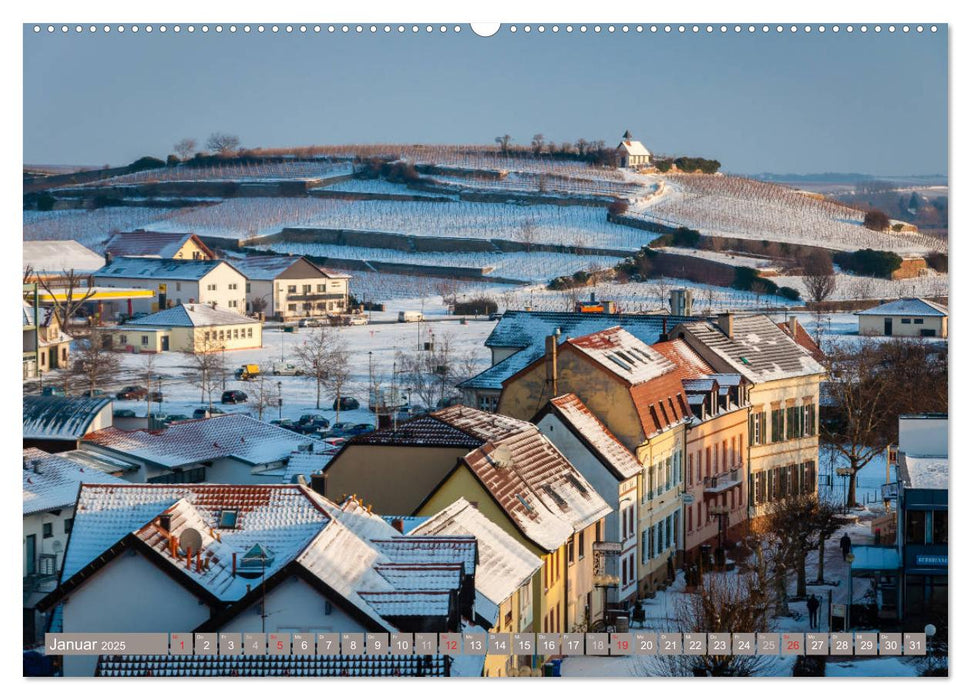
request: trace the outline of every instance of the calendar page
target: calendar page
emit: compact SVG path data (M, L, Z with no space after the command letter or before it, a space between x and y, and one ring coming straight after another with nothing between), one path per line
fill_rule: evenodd
M622 22L265 22L162 22L30 21L23 23L23 675L62 677L454 678L915 677L948 676L949 28L947 22L652 22L646 5Z

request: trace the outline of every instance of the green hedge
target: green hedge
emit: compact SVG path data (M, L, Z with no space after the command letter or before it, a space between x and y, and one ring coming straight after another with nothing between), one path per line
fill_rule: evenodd
M833 255L833 262L844 270L860 275L891 279L893 272L900 268L903 261L899 255L888 251L879 251L871 249L864 249L851 252L839 252Z

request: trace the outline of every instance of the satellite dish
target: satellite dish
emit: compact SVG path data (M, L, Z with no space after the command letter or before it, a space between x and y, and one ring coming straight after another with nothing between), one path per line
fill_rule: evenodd
M197 552L201 550L202 546L202 536L200 532L193 528L186 528L181 534L179 540L179 547L186 552L190 551Z
M513 460L511 451L506 445L500 445L492 452L491 457L498 468L504 468L510 466Z

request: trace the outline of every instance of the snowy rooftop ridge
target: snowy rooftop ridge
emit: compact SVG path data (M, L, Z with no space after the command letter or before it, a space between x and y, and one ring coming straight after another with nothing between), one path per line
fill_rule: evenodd
M565 341L590 359L631 384L637 384L651 380L673 370L675 366L673 362L621 327L617 326L576 338Z
M191 241L212 257L216 257L212 251L200 240L196 234L189 232L167 232L136 230L136 231L116 233L108 240L105 251L116 257L154 257L172 259L185 243Z
M60 275L67 271L73 270L78 273L88 273L100 269L104 264L104 258L75 240L23 240L23 268L32 267L34 274L49 274Z
M51 454L36 448L23 449L23 515L62 508L73 507L81 483L95 483L124 484L123 480L68 458L61 454Z
M476 612L491 624L497 621L499 605L510 597L518 588L527 583L542 565L542 560L485 516L464 498L460 498L451 505L443 509L409 532L410 535L469 535L475 537L478 544L479 559L476 574Z
M118 546L133 546L177 580L215 601L241 605L251 592L252 578L245 576L248 556L256 556L258 578L270 581L288 573L315 578L363 616L391 632L397 628L386 616L450 614L449 604L462 586L462 577L475 575L476 541L471 537L441 536L402 536L379 516L369 513L356 502L338 505L299 485L139 484L82 485L73 530L66 553L61 583L53 597L63 596L120 551ZM181 542L184 536L197 537L202 544L190 559Z
M96 279L135 278L190 280L200 280L222 264L232 268L225 260L187 260L145 257L118 257L93 273Z
M219 326L251 324L259 322L236 312L215 308L207 304L191 303L193 304L182 304L126 322L122 326L129 327L184 327L189 328Z
M550 405L557 415L589 446L595 451L608 468L620 479L627 479L639 475L641 468L635 457L583 403L575 394L570 393L551 399Z
M126 431L110 428L91 433L85 439L85 444L121 455L127 455L166 467L177 467L209 460L230 457L254 466L280 461L288 458L295 451L311 449L315 452L331 452L330 447L322 441L301 435L243 414L232 413L198 420L178 422L163 430L155 431L144 430Z
M891 301L872 308L855 312L859 316L921 316L948 317L947 307L927 299L911 297Z
M931 455L920 455L902 454L902 463L898 464L901 480L906 488L947 490L949 485L949 456Z

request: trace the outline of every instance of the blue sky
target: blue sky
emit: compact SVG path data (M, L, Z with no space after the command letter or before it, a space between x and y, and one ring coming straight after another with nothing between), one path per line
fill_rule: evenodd
M728 172L862 172L880 175L947 173L947 32L944 26L935 34L845 34L657 34L501 33L489 38L476 37L465 26L460 34L298 34L186 33L36 34L24 28L24 162L29 163L121 164L146 154L164 157L179 138L191 136L202 142L214 130L237 133L245 147L340 143L492 143L495 135L510 133L516 143L527 143L537 131L558 142L582 137L613 142L628 128L655 153L717 157Z

